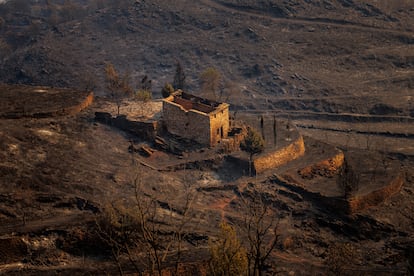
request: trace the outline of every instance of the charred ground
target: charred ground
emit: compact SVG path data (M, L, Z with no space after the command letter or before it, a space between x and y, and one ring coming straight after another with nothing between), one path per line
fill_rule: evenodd
M13 1L0 5L0 78L1 82L93 89L97 95L104 95L104 67L107 62L113 63L120 71L129 72L133 82L148 74L154 81L153 90L156 97L165 82L171 82L177 59L186 69L188 90L197 93L199 72L212 65L222 72L225 79L235 84L239 93L230 96L229 101L236 111L252 114L274 114L279 118L294 121L310 137L307 142L317 155L318 149L324 149L314 139L324 140L350 151L366 150L355 158L357 164L382 158L383 154L389 154L388 158L400 164L406 173L406 183L401 191L384 204L349 217L326 211L323 207L263 176L267 188L263 192L273 198L272 209L285 223L284 238L292 238L291 246L283 249L283 243L272 257L277 271L307 274L310 266L317 273L326 269L323 264L327 247L333 242L344 241L353 243L359 253L351 269L388 274L405 273L404 251L413 240L413 154L414 8L410 1L324 1L224 1L201 0L196 2L183 0L173 4L168 1L150 1L75 1L70 5L57 3ZM73 116L42 118L1 119L0 125L2 154L1 173L1 234L8 237L12 235L25 238L29 242L8 241L17 250L4 258L4 263L21 262L27 252L27 244L32 253L25 271L29 273L88 271L115 272L114 264L98 253L104 252L98 247L94 253L86 249L97 242L91 237L85 238L95 224L96 216L105 204L105 199L122 201L134 192L131 184L137 168L148 186L148 194L156 193L160 201L180 205L180 198L170 199L169 195L180 192L182 185L190 175L198 189L200 226L192 236L202 246L198 256L206 257L207 237L217 234L217 226L224 215L228 220L237 219L237 196L242 189L248 191L250 180L232 173L232 167L209 165L203 169L161 173L134 164L128 150L129 140L137 138L93 122L93 111L105 110L105 103L99 100L92 109ZM1 268L19 275L21 263ZM187 245L190 251L195 248L190 238ZM4 243L3 253L11 246Z

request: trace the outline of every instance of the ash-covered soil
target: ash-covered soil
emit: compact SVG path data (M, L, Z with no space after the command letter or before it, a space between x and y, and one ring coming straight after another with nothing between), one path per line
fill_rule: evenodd
M2 239L0 272L19 274L60 273L118 273L108 248L101 248L95 236L96 219L105 206L114 202L134 202L134 179L139 173L147 195L156 197L161 207L180 209L184 201L182 192L190 180L196 192L194 207L196 219L185 244L186 260L190 262L208 259L208 237L216 237L221 219L236 222L240 217L240 192L246 195L258 183L264 183L262 192L271 201L271 212L281 220L281 240L271 256L272 267L267 273L324 274L327 249L331 243L350 242L358 253L346 272L389 275L404 274L406 270L405 250L413 243L413 154L414 6L411 1L338 0L324 1L235 1L231 0L167 1L74 1L64 4L47 1L11 1L0 5L0 82L94 90L96 95L105 96L104 65L110 61L122 73L128 72L135 87L146 74L153 80L153 95L158 98L163 84L172 81L177 59L184 66L188 92L200 94L199 74L208 67L216 67L232 88L227 96L233 110L247 114L265 114L298 124L307 137L311 153L316 155L325 148L321 140L345 149L359 151L355 164L367 164L367 160L387 156L405 172L406 182L401 191L382 204L348 217L328 210L319 204L272 181L272 173L253 179L241 175L233 165L226 162L173 172L154 171L136 160L128 150L131 138L139 143L141 139L93 122L93 111L115 112L114 104L109 111L107 100L100 100L90 109L75 116L42 118L0 119L0 191L0 232ZM306 156L291 166L304 167L312 158Z
M198 93L198 77L202 70L210 66L218 68L227 80L235 83L242 92L241 103L236 102L232 104L252 107L289 109L289 104L281 101L301 96L321 100L322 107L313 107L319 111L343 112L340 105L346 105L355 112L366 113L378 103L384 103L379 97L387 97L385 103L397 108L403 108L402 113L409 114L411 107L393 99L408 96L413 82L412 70L413 64L413 4L408 3L397 5L366 1L329 1L321 2L295 1L288 4L277 1L258 2L254 1L180 1L173 4L166 1L137 1L133 3L119 1L118 5L106 5L103 9L92 5L93 1L88 2L89 6L74 4L70 7L37 3L28 14L21 10L6 14L8 5L2 5L4 22L1 31L3 42L10 52L3 51L1 77L3 81L59 86L79 87L94 86L98 94L104 93L103 76L105 62L112 62L120 71L129 72L133 81L146 74L154 80L154 91L158 93L165 82L171 82L176 60L181 61L187 75L188 88L193 92ZM58 8L62 9L60 18L54 20L47 16ZM63 15L77 9L85 11L71 17ZM302 109L300 98L298 106L292 105L293 110ZM311 104L304 99L303 107L310 108ZM340 104L356 98L352 105ZM271 11L279 9L288 11L281 14ZM361 96L366 104L362 106Z
M253 178L244 175L234 163L220 157L219 151L213 163L200 162L161 171L147 166L149 158L130 153L131 139L136 144L143 142L139 137L134 137L115 128L97 123L93 119L95 111L115 112L116 105L98 97L93 106L75 116L68 116L31 119L1 119L1 194L0 215L1 225L0 270L9 274L70 273L117 273L116 264L113 260L111 251L100 238L97 226L103 211L110 206L119 204L133 208L136 204L136 178L143 184L139 199L154 198L159 208L162 233L168 233L180 219L189 190L192 198L191 221L185 226L182 262L202 267L208 257L209 239L214 239L218 234L218 226L224 220L238 225L243 219L243 201L255 195L264 197L269 205L268 219L275 218L279 220L278 234L280 238L268 261L267 273L323 274L328 270L325 261L330 244L345 242L351 243L356 254L345 270L350 273L357 271L369 273L380 272L386 275L404 274L406 270L405 251L413 240L413 175L411 159L398 160L398 156L386 156L390 163L402 164L406 173L406 183L401 191L382 204L349 216L328 208L319 202L274 180L274 174L281 175L301 169L337 154L335 147L305 136L306 155L276 170L270 170ZM355 165L376 169L386 155L367 151L363 153L350 154ZM126 272L135 272L134 268L125 256L120 261ZM317 175L317 180L332 183L331 176ZM169 158L185 162L186 156L170 156ZM126 115L132 103L126 104L121 108ZM148 115L156 113L152 108ZM253 121L258 117L253 116L249 119ZM278 123L285 126L286 121ZM140 256L142 250L135 253Z
M225 98L231 103L233 109L269 111L305 117L322 115L313 125L318 127L318 121L344 120L342 114L395 117L397 121L404 121L405 117L413 117L413 54L414 5L409 1L321 1L216 1L212 0L171 2L158 0L154 1L102 1L75 2L70 5L25 2L20 8L12 7L13 1L0 6L1 26L0 32L1 50L0 80L7 82L93 89L97 95L105 95L104 68L107 62L113 63L120 72L129 74L133 86L137 88L143 76L148 75L153 82L153 92L157 97L166 82L172 82L176 61L180 61L186 73L186 90L200 95L199 74L208 67L215 67L222 73L227 87Z

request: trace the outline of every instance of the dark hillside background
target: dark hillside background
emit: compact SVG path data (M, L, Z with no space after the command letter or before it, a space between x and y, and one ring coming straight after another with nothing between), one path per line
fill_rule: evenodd
M319 1L274 1L227 0L173 1L114 1L110 0L70 1L32 1L14 0L0 5L0 82L92 89L99 95L105 95L103 75L105 64L111 61L120 72L129 73L133 86L146 74L153 80L154 95L158 95L166 82L172 82L176 61L180 61L186 71L188 90L198 94L200 72L209 67L215 67L222 72L225 82L240 91L233 104L247 109L256 108L266 109L270 108L301 109L301 103L280 104L273 96L321 98L343 96L357 97L375 94L381 96L407 95L413 88L414 1L339 0ZM342 111L343 102L334 102L336 107L324 110L314 106L310 109L338 112L353 111L349 108ZM357 107L353 112L369 112ZM393 106L399 108L410 110L408 106Z

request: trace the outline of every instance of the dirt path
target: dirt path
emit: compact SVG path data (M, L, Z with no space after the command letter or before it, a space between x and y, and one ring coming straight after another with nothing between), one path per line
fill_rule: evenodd
M288 253L276 251L274 251L273 250L272 255L279 259L287 262L291 264L294 263L299 264L306 265L306 264L318 267L324 267L324 265L322 262L313 260L311 261L307 258L299 257L301 256L293 255L292 253Z
M413 71L412 70L406 71L399 70L397 75L386 77L372 78L368 80L362 81L361 85L362 84L374 84L380 82L393 81L403 79L410 79L414 77Z
M82 213L78 213L63 215L58 215L51 217L44 218L40 219L27 221L24 223L23 221L4 224L4 223L0 225L0 235L10 234L14 232L23 233L27 233L40 231L49 228L60 228L58 227L66 228L70 225L75 225L82 224L93 221L94 219L93 215L87 211Z
M285 23L299 24L312 25L317 25L328 26L360 30L370 32L383 32L395 34L400 35L404 35L409 37L414 38L414 33L412 32L402 31L384 28L380 28L363 25L350 22L327 22L322 19L304 18L283 18L262 14L258 12L250 11L246 11L241 9L235 8L229 6L213 0L202 0L200 1L206 5L219 10L226 11L231 13L235 13L247 15L270 20L274 22Z

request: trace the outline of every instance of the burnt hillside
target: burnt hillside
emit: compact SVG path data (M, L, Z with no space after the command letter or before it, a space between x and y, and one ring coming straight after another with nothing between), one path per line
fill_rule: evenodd
M390 4L385 1L225 1L202 0L195 2L182 0L172 5L169 1L74 1L70 3L56 1L52 4L46 1L11 1L0 6L0 45L1 51L0 80L9 83L35 84L81 88L93 88L97 94L104 95L103 74L105 62L112 62L120 72L128 72L134 85L146 74L154 80L154 92L158 93L165 82L171 82L177 59L182 63L186 71L188 88L197 94L200 72L210 66L218 68L223 74L226 81L242 92L236 104L249 108L270 108L268 102L274 100L274 96L311 97L355 96L366 95L374 91L379 95L405 95L413 86L413 13L413 5L404 0ZM354 110L365 113L369 110Z

